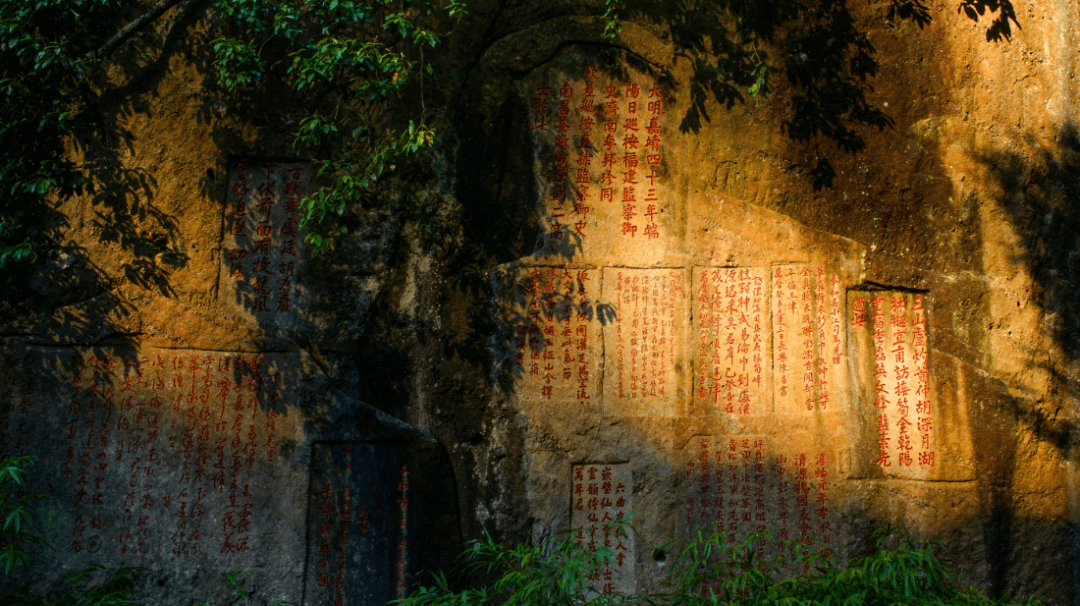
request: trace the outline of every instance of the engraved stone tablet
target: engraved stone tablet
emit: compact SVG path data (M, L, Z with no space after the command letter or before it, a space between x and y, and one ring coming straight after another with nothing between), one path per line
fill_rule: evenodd
M305 476L281 460L281 443L296 443L302 433L297 413L287 402L296 401L300 362L292 355L156 349L27 347L5 358L2 394L13 406L3 406L0 456L29 453L39 457L33 477L57 514L45 537L57 550L43 557L75 567L91 563L173 569L208 567L231 569L250 565L255 553L263 564L278 571L267 587L278 594L299 598L295 591L302 569L302 532L297 530Z
M409 586L409 529L410 469L399 455L399 448L390 443L318 443L313 447L308 512L308 547L304 605L381 606L391 600L405 597Z
M839 278L820 267L805 265L780 265L772 268L772 292L774 367L773 388L776 414L836 411L847 404L850 383L847 377L845 331L841 329L843 308Z
M936 459L935 401L930 392L928 336L926 330L926 311L922 294L887 291L849 292L851 331L856 359L860 361L860 375L861 401L873 407L874 420L871 424L876 434L874 465L885 475L911 478L924 478L932 475L938 463Z
M728 541L738 541L753 532L770 532L773 538L758 545L759 556L775 555L784 541L795 540L831 550L836 534L829 498L835 477L833 455L824 449L782 442L762 435L727 436L698 436L691 439L683 451L685 466L683 482L685 496L684 526L689 536L695 536L700 529L710 533L714 529L726 532Z
M617 525L612 525L616 520L628 519L633 510L632 503L632 476L629 464L585 464L573 466L571 527L579 530L578 541L590 552L596 552L603 546L613 552L612 557L600 570L599 578L590 581L590 588L600 593L613 593L631 594L636 591L635 574L635 535L626 528L625 532Z
M530 96L531 127L537 146L538 182L545 233L537 254L541 256L581 256L591 262L616 256L634 259L643 264L653 263L679 244L683 229L681 222L682 213L674 201L681 199L670 190L663 125L667 92L654 79L627 71L628 81L618 81L590 66L579 80L562 74L552 74L545 80L536 82Z
M696 336L695 393L695 413L709 415L721 414L748 415L771 414L771 336L769 310L767 305L768 271L763 268L694 268L693 300Z
M310 187L311 169L309 163L264 161L238 163L230 170L225 223L221 277L222 296L233 301L237 307L264 326L288 327L294 325L297 306L302 304L303 293L296 284L297 271L303 259L303 239L299 226L299 201Z
M687 374L683 351L688 327L687 290L689 283L687 272L681 269L642 269L604 268L603 300L614 307L615 319L605 326L604 407L625 415L652 415L667 417L678 415L681 402L685 402Z
M513 352L512 370L517 379L517 392L520 399L531 402L599 403L599 363L601 356L600 313L595 299L600 290L600 271L593 269L575 269L544 267L519 269L515 285Z

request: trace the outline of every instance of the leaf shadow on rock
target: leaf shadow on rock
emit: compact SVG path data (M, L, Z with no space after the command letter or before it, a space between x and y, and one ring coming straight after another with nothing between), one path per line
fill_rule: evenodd
M1039 589L1034 587L1017 588L1011 583L1015 570L1031 568L1019 551L1024 548L1023 529L1014 510L1019 497L1012 490L1021 437L1028 436L1063 460L1074 460L1078 440L1074 394L1080 389L1080 308L1076 303L1080 296L1080 214L1074 202L1080 194L1080 129L1070 120L1060 125L1049 142L1026 136L1013 145L972 152L975 160L989 176L987 191L990 201L1010 221L1016 249L1009 261L1024 268L1031 281L1032 291L1026 297L1038 307L1042 330L1048 332L1049 346L1022 347L1020 354L1047 377L1049 393L1020 393L1021 387L1000 385L1000 410L987 416L979 425L1008 427L1007 437L994 443L1013 444L1008 450L988 452L981 458L988 462L986 477L982 479L992 504L986 529L988 546L993 548L988 559L992 596L1021 590L1027 592ZM1073 569L1074 583L1080 580L1079 572ZM1068 530L1075 541L1077 529Z
M779 119L784 133L795 142L820 137L833 141L844 152L860 151L866 145L860 131L865 128L885 129L893 126L892 117L866 100L878 67L875 47L845 0L769 0L762 2L727 0L719 2L634 3L627 12L628 18L657 22L672 42L676 53L692 61L693 69L688 91L692 102L680 126L684 132L699 132L703 120L711 121L705 105L710 100L729 109L748 102L754 89L762 96L773 95L771 104L781 107ZM933 20L928 8L921 3L896 1L889 11L890 18L913 22L921 27Z

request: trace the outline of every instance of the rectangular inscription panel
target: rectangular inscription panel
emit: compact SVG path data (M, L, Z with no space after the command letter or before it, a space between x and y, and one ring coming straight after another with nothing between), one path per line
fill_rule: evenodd
M774 360L773 394L776 414L791 414L835 411L849 404L850 385L846 365L846 331L842 329L844 308L839 277L819 266L801 265L779 265L772 268L772 296Z
M697 344L696 351L694 413L710 415L723 414L752 415L771 414L771 336L769 310L767 305L768 271L763 268L698 268L693 269L693 301Z
M596 553L600 547L605 547L613 552L612 560L603 565L597 578L590 580L589 585L595 591L605 594L616 592L629 595L636 591L635 572L635 534L612 525L615 521L628 519L633 510L632 503L632 476L629 464L618 464L585 464L573 466L571 526L578 531L578 542L588 551Z
M687 272L681 269L644 269L604 268L603 300L613 307L614 319L608 322L604 331L604 398L606 407L627 416L676 416L686 399L686 365L683 352L688 325L687 290L689 283Z
M263 325L287 326L292 324L296 307L301 304L302 292L297 288L296 276L303 259L303 237L300 231L299 201L310 188L311 171L310 164L297 162L240 162L230 170L223 249L222 283L224 296L233 300L237 306Z
M408 464L399 456L398 448L391 444L355 442L351 443L320 443L314 445L308 507L308 554L304 604L310 606L382 606L391 600L404 598L409 587L409 526L410 472Z
M592 66L586 68L581 79L560 74L535 84L530 96L531 126L536 145L539 183L546 232L538 254L571 254L581 251L590 259L630 254L642 261L654 261L677 240L680 228L668 188L663 127L666 93L657 81L627 71L628 81L611 79Z
M545 267L519 269L515 279L512 305L513 355L511 370L516 380L518 397L525 401L587 404L599 401L599 362L601 355L600 316L603 312L594 299L600 290L600 272L595 269L576 269Z
M294 599L302 571L302 532L297 528L304 498L305 475L278 452L282 442L294 443L302 438L299 415L285 403L296 400L300 364L296 356L146 348L26 348L3 355L0 418L0 456L31 454L38 456L33 478L55 506L55 523L46 530L46 538L56 551L45 557L59 567L99 563L111 566L174 567L202 566L235 567L250 565L254 553L276 576L266 587Z
M835 479L833 455L822 449L781 442L763 435L697 436L691 439L682 453L685 466L682 480L685 494L683 524L688 536L695 536L699 529L711 532L713 528L727 533L728 540L740 540L753 532L770 532L774 539L757 544L759 556L775 555L784 541L793 540L831 549L835 539L834 516L829 498Z
M861 400L872 405L876 434L873 464L886 475L916 479L933 476L938 464L936 450L936 405L931 393L926 310L923 295L889 291L849 292L852 339L860 366Z

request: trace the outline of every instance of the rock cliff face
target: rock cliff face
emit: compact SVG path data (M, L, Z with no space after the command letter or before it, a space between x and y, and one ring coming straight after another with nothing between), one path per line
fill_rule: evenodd
M654 548L714 522L738 536L764 528L782 539L811 539L845 557L866 553L874 529L900 521L919 536L945 538L948 562L992 594L1039 595L1064 603L1078 600L1076 416L1080 345L1076 198L1080 139L1075 120L1078 6L1067 2L926 4L811 2L731 9L629 2L618 38L604 38L599 4L485 0L452 28L439 60L449 76L431 93L446 117L443 141L395 195L440 199L441 216L418 224L393 211L355 210L352 233L330 257L309 259L297 223L297 202L318 178L290 146L292 98L219 98L206 62L215 24L201 3L185 3L118 53L98 109L117 137L71 147L72 158L95 167L99 193L56 201L59 239L34 286L64 305L4 326L0 453L35 453L34 484L50 497L43 569L55 575L91 563L141 566L148 599L175 605L216 596L221 574L246 567L257 599L315 603L383 603L411 587L421 569L444 566L469 538L538 539L632 511L641 535L618 546L619 563L604 575L613 590L655 589L661 570ZM749 95L762 59L772 67L770 100Z

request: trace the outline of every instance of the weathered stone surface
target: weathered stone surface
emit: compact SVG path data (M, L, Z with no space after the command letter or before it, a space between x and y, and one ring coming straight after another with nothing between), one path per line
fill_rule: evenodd
M100 111L125 131L122 142L73 143L69 154L107 188L56 202L58 242L33 284L57 305L4 327L1 451L37 454L32 486L53 498L42 572L60 573L90 562L143 566L149 601L182 604L222 596L221 574L244 568L257 600L372 604L395 596L403 553L408 587L421 569L447 564L462 538L542 539L584 524L573 504L577 470L610 468L622 476L640 530L611 586L632 591L657 590L664 566L654 549L716 520L738 536L759 528L825 540L841 557L866 553L874 529L895 522L948 541L947 560L984 589L1076 601L1078 327L1076 225L1077 6L1038 1L1018 8L1005 37L987 40L991 10L978 22L948 4L927 2L929 20L918 24L889 14L888 3L840 6L855 28L833 38L847 51L842 61L792 23L760 50L788 62L773 75L774 98L754 103L741 83L723 78L719 22L697 11L686 30L676 7L628 3L619 39L609 42L591 4L480 2L456 28L443 55L458 83L435 94L449 100L448 141L428 163L442 172L419 190L458 202L435 249L425 248L425 230L402 218L412 201L401 183L388 186L396 211L349 209L350 233L331 258L286 261L290 197L317 182L291 146L291 99L270 97L233 104L219 97L199 43L213 38L213 22L197 7L159 24L163 42L140 54L122 51L108 77L133 100L102 99ZM863 50L874 68L857 77L842 66ZM334 519L322 554L323 506ZM405 546L392 538L405 518ZM271 238L262 255L251 236Z

